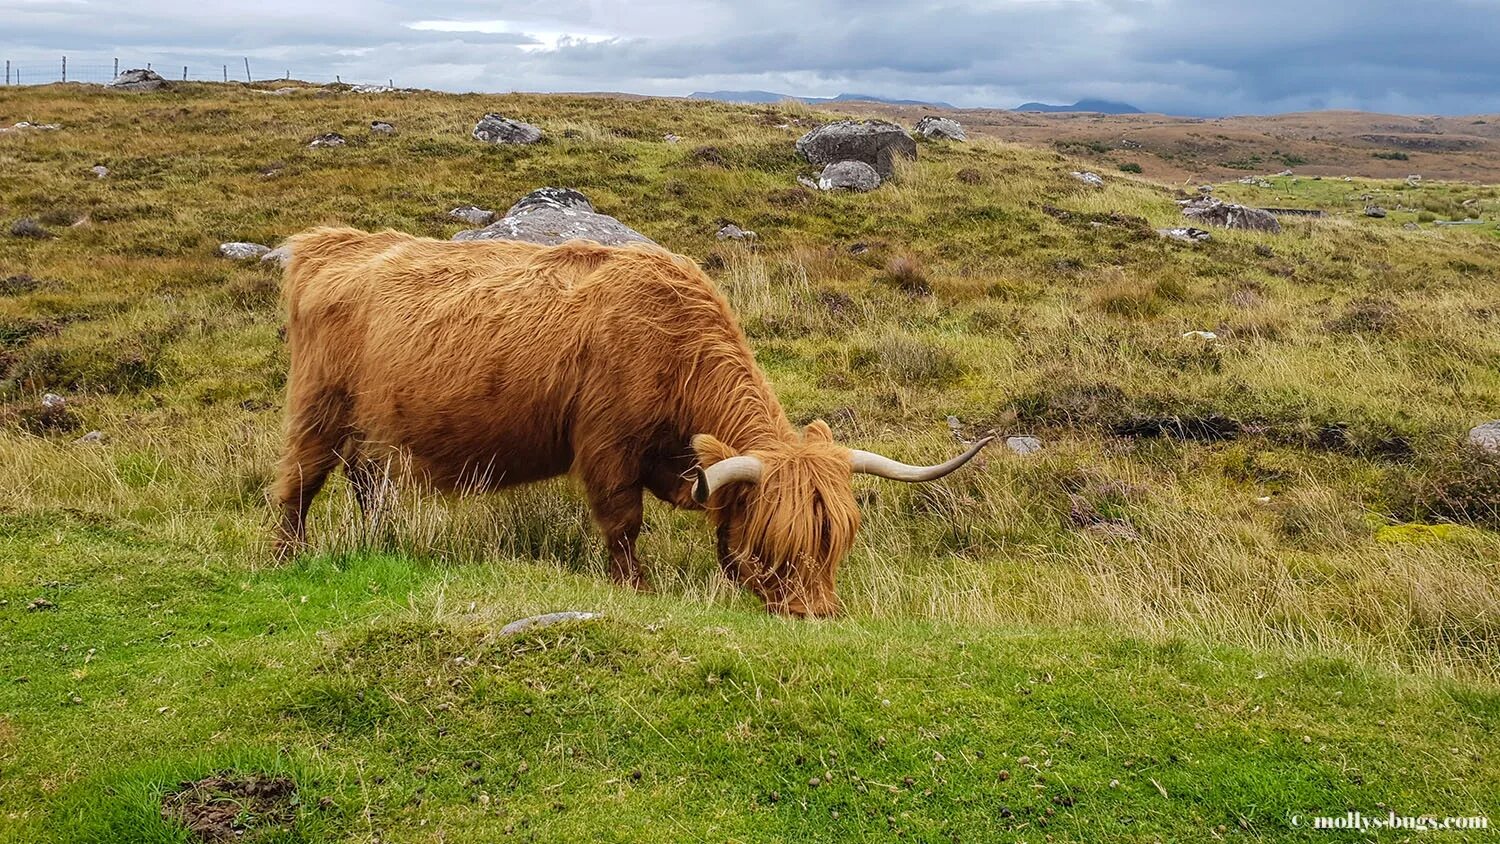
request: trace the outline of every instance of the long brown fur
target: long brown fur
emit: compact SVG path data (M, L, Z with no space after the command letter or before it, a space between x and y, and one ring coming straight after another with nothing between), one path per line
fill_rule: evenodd
M287 408L287 443L274 492L282 512L279 546L288 551L304 542L307 508L334 467L345 465L361 502L368 500L372 468L398 458L420 479L442 490L492 489L573 472L582 480L596 522L607 541L615 579L644 587L633 545L641 527L642 489L679 507L695 507L686 475L696 461L706 466L741 452L760 456L767 467L761 483L724 488L709 503L710 517L720 529L721 564L779 612L824 616L838 608L833 583L837 565L852 544L859 520L850 485L849 455L822 422L794 430L757 365L731 310L696 263L653 246L608 247L579 240L551 247L509 241L445 242L397 233L321 227L293 238L284 287L291 364Z

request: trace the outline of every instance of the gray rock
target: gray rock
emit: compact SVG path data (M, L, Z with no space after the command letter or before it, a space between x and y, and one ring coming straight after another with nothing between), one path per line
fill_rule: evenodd
M920 119L915 126L915 132L929 139L940 140L966 141L966 133L960 124L955 120L949 118L929 115Z
M1468 441L1482 450L1493 453L1500 453L1500 419L1482 423L1472 428L1468 433Z
M1194 243L1211 240L1211 234L1207 231L1193 227L1174 227L1157 229L1157 233L1163 237L1180 242Z
M913 160L917 159L917 148L914 139L898 125L882 120L840 121L811 130L798 139L795 146L797 153L812 164L822 166L845 161L859 161L871 166L883 180L894 177L894 161L898 156Z
M1041 451L1043 446L1041 440L1035 437L1027 436L1006 437L1005 444L1010 451L1019 455L1030 455Z
M596 210L585 195L574 189L547 186L533 190L521 198L506 212L506 216L512 216L531 209L541 207L557 209L567 209L595 213Z
M1073 171L1071 174L1074 178L1092 187L1097 187L1102 188L1104 185L1104 180L1097 174L1090 171Z
M726 223L715 233L718 240L734 240L738 241L755 240L757 236L754 231L745 230L732 223Z
M566 622L577 622L588 621L600 617L600 613L577 611L560 611L516 620L511 622L503 627L500 632L500 636L512 636L523 632L547 627Z
M1364 210L1365 216L1375 218L1385 218L1387 215L1387 211L1383 208L1377 205L1367 205Z
M1205 224L1227 228L1279 233L1281 229L1280 223L1272 213L1263 210L1220 201L1212 197L1201 197L1187 203L1182 210L1184 216Z
M1200 194L1212 194L1214 190L1214 186L1210 184L1199 185L1197 189Z
M67 402L63 396L53 393L45 393L41 400L41 405L44 411L50 413L59 413L66 409Z
M162 89L170 87L170 83L160 75L149 69L129 69L122 72L105 86L116 90L147 91Z
M475 226L484 226L493 222L496 218L496 212L471 205L451 209L448 213L450 219L468 223Z
M678 135L669 133L663 136L663 139L666 143L673 144L679 143L681 139Z
M74 440L74 444L84 445L93 444L102 444L105 438L102 432L97 430L93 430Z
M818 189L818 185L816 181L804 175L798 175L796 178L798 184L807 189L816 190Z
M91 168L91 172L99 179L106 178L110 172L106 166L102 165L95 165Z
M283 244L263 254L260 259L260 263L265 264L275 264L284 268L290 261L292 256L289 245Z
M506 216L482 228L459 232L452 240L459 241L502 239L554 245L575 239L589 240L606 245L619 245L631 243L654 243L650 239L610 216L597 213L584 195L575 190L549 187L533 191L513 206Z
M396 135L396 129L394 125L386 121L372 121L370 125L370 129L373 134L384 135Z
M386 85L369 84L359 84L350 86L348 90L353 93L367 94L395 92L399 89Z
M270 252L270 248L261 244L246 242L228 242L220 244L218 251L221 257L233 260L245 260L258 259Z
M839 161L827 165L819 176L817 183L817 188L824 191L835 190L850 190L860 192L867 192L878 188L881 183L881 177L875 168L862 161Z
M1414 222L1408 222L1402 225L1404 230L1417 231L1421 229L1421 227L1418 223Z
M511 119L495 113L487 113L476 125L472 132L473 138L489 143L498 144L532 144L541 140L544 134L538 127Z
M346 140L341 134L334 132L329 132L318 135L307 145L311 148L334 147L346 145Z

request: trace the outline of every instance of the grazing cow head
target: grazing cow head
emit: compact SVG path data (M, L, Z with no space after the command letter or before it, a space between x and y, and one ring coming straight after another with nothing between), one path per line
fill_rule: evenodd
M707 506L720 534L724 566L763 600L770 612L799 617L826 617L841 609L834 585L837 567L852 545L861 520L850 480L856 471L909 482L932 481L958 468L974 456L990 439L981 440L960 456L934 467L910 466L873 453L845 448L835 443L830 428L821 419L807 426L800 441L740 454L710 435L695 435L692 444L699 461L693 495L698 502Z

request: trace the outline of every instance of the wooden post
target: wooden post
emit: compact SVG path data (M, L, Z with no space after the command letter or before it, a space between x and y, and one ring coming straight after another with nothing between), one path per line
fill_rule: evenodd
M246 80L248 84L252 81L251 77L250 68L248 60L248 57L244 57L244 61L246 74Z
M336 74L336 83L338 84L342 84L341 82L341 78L340 76Z
M183 81L187 81L188 77L188 67L184 65L183 70Z
M67 60L66 56L62 56L62 72L61 81L66 84L67 78Z
M393 79L388 79L388 87L394 89L394 86Z
M113 61L114 63L114 76L118 78L119 72L119 61L116 56Z
M8 87L11 83L11 60L6 60L6 81L5 83Z
M227 63L223 67L223 80L226 84L228 80L227 73Z

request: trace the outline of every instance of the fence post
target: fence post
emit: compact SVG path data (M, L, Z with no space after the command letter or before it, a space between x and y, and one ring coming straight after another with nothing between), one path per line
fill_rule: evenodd
M248 57L243 57L245 66L247 84L248 83L252 82L250 67L248 60Z
M62 58L62 72L61 81L66 84L67 78L67 59L65 55Z
M184 65L183 70L183 81L187 81L188 77L188 67Z
M6 84L8 87L11 83L11 60L6 60Z
M116 56L113 61L114 63L114 76L117 77L119 76L119 61Z
M223 80L226 85L228 80L227 71L227 64L223 64Z

